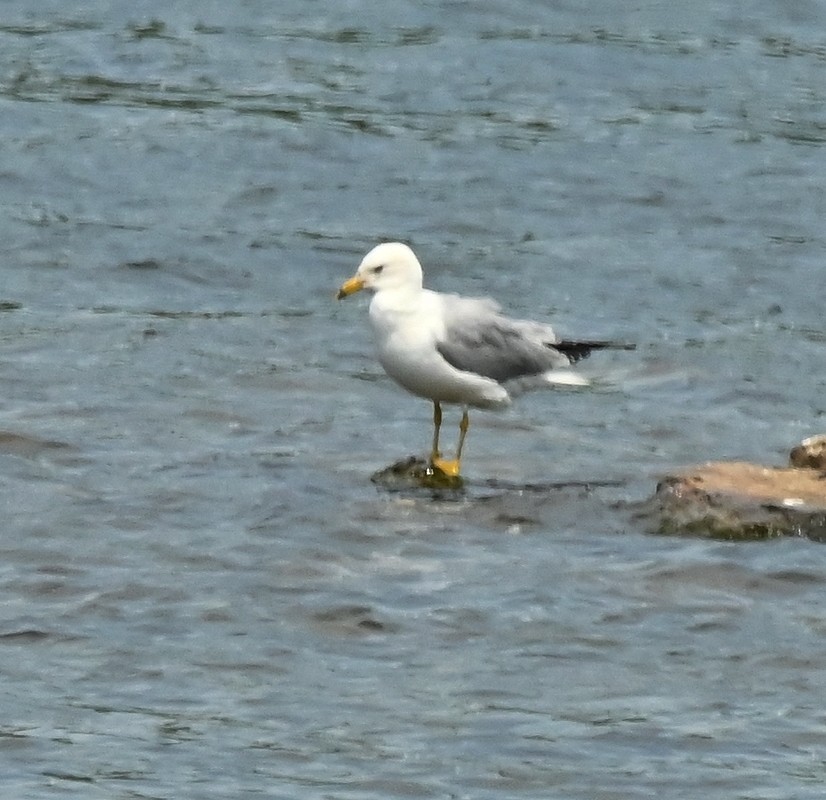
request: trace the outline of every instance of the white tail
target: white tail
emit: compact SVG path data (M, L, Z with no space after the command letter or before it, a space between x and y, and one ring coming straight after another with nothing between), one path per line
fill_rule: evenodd
M569 386L577 386L581 387L591 385L587 379L580 375L565 369L556 369L547 371L543 375L544 380L550 384Z

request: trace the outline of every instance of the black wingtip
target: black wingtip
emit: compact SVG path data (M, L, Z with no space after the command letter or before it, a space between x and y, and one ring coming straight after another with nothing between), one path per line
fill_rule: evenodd
M611 349L632 350L636 350L636 344L624 342L606 341L572 341L565 340L552 344L551 346L565 355L574 363L588 357L592 351L596 350Z

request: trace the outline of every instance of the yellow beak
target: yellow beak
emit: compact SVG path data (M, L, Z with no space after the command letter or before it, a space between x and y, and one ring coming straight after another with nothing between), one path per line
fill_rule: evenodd
M337 299L340 300L363 289L364 287L364 280L358 276L354 276L346 281L339 290L337 295Z

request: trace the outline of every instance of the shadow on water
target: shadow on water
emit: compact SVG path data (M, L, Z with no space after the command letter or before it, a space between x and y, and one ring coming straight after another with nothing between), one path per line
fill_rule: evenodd
M617 489L627 485L627 481L612 479L537 481L512 481L494 477L477 480L470 480L457 476L449 476L432 467L426 459L415 456L409 456L373 473L371 481L386 492L414 499L454 502L471 500L487 502L512 498L532 498L529 504L551 497L558 498L572 494L580 498L590 496L595 489Z

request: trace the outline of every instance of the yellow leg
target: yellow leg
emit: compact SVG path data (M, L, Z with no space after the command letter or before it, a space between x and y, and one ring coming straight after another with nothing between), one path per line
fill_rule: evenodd
M434 430L431 455L431 462L434 462L440 458L439 445L439 439L440 429L442 422L442 412L440 404L438 401L434 401L434 411L433 416Z
M459 428L460 432L456 456L457 465L460 462L465 439L469 426L469 417L467 408L464 408L462 417Z
M438 454L434 454L431 460L433 467L438 469L446 475L452 477L457 477L460 473L460 468L461 456L466 434L469 427L469 418L467 409L464 409L459 428L460 432L455 460L442 459Z

